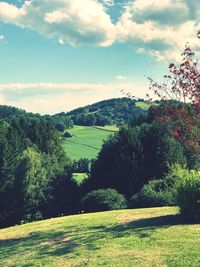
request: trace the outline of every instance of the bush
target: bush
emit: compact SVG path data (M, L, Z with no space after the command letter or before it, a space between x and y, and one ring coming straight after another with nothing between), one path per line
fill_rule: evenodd
M178 164L175 164L169 167L169 171L162 179L149 181L146 185L144 185L140 192L132 196L131 200L130 201L130 206L131 208L140 207L145 207L166 206L177 205L177 186L183 178L188 176L189 171Z
M82 207L86 212L94 212L101 211L112 210L123 209L127 207L126 202L126 200L124 196L116 191L115 189L100 189L92 191L85 196L81 201Z
M65 125L62 123L58 123L55 125L55 129L60 132L64 132L65 128Z
M195 221L200 222L200 175L198 172L190 171L188 177L182 180L179 185L177 189L177 201L180 208L180 211L183 216L190 220L194 220Z
M74 136L73 135L67 131L66 130L63 136L66 138L70 138Z
M147 183L140 191L140 192L132 196L131 200L130 201L130 206L131 208L144 207L152 207L167 206L174 205L176 202L176 189L172 187L169 186L170 180L168 179L163 179L158 180L152 180Z

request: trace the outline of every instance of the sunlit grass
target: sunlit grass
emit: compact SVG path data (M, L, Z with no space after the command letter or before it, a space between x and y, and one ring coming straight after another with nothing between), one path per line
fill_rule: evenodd
M102 146L104 139L105 141L108 137L110 135L117 131L117 128L114 126L96 127L84 126L73 126L75 127L66 131L70 132L73 136L73 138L66 138L64 142L64 147L66 152L70 157L71 158L77 160L81 158L85 158L92 159L96 158Z
M71 216L47 220L6 229L0 230L0 266L60 266L88 266L92 267L105 266L120 266L124 267L129 266L160 266L199 267L200 259L200 225L185 224L178 215L178 209L173 207L167 207L165 208L159 208L128 210L106 212Z
M76 182L79 186L84 180L88 178L88 177L87 173L73 173L73 178Z
M142 102L141 100L141 102L139 101L135 103L135 106L139 107L146 110L149 108L148 104L146 102Z

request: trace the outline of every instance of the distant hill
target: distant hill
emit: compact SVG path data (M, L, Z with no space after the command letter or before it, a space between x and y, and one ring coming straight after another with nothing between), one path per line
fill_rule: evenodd
M148 107L147 103L142 99L137 100L133 100L129 98L124 97L122 98L115 98L98 102L94 104L89 105L75 109L65 114L66 116L72 120L75 125L86 126L96 126L115 125L119 126L135 121L134 125L140 122L139 121L144 119L147 115L147 111ZM62 116L65 115L61 113L56 116Z
M25 112L27 111L15 107L4 105L0 105L0 119L2 119L8 122L8 123L13 119L17 117L20 118L27 117L35 119L42 119L46 121L52 123L50 124L54 125L55 129L62 132L65 129L71 128L73 125L73 121L70 119L65 115L43 115L43 116L39 114L29 112Z
M66 129L72 128L73 125L86 126L96 126L115 125L119 127L125 124L130 123L135 125L140 124L146 119L148 106L146 102L142 99L137 100L133 100L129 98L123 97L125 98L115 98L98 102L93 104L78 108L66 113L64 112L58 114L52 115L46 115L42 116L38 114L29 113L21 109L16 108L10 106L0 105L0 119L4 119L9 122L12 118L20 116L30 116L35 118L39 117L44 119L52 123L58 131L62 132Z

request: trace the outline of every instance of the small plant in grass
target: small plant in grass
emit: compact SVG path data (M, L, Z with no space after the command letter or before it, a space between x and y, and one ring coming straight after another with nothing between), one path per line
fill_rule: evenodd
M111 210L125 209L127 206L125 197L114 189L97 189L99 190L94 190L89 193L83 198L81 202L83 210L86 212L93 212Z

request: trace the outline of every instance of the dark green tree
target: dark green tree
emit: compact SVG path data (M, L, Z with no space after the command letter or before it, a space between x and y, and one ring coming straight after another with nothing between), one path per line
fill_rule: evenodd
M154 178L159 179L167 172L171 163L176 163L184 164L185 162L184 152L181 146L168 135L162 125L154 123L156 124L144 124L139 127L123 127L116 135L105 142L96 162L94 162L89 179L88 179L83 186L83 192L85 193L91 191L92 189L105 188L114 188L129 198L135 193L139 191L142 186L149 181L149 179Z

